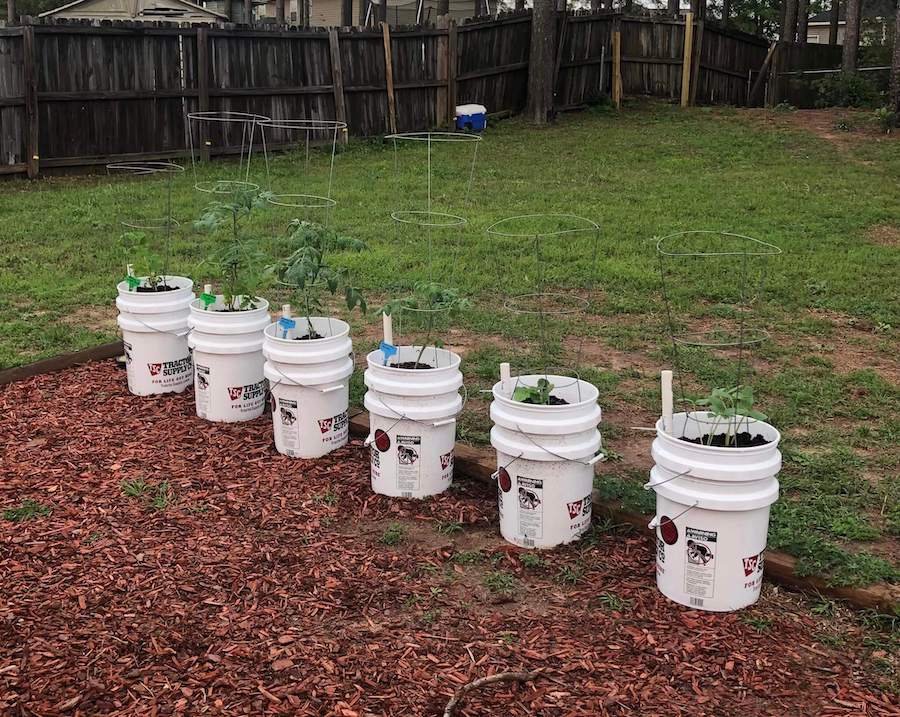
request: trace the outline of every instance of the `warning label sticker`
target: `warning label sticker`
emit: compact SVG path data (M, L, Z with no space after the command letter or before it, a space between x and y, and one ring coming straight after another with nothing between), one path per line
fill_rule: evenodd
M703 598L710 598L714 597L716 562L715 557L717 542L717 532L698 529L687 527L685 531L686 543L686 557L684 577L685 581L684 589L686 593Z
M195 365L195 387L196 407L198 416L204 418L206 417L209 405L209 390L210 370L207 366Z
M531 540L542 538L543 520L543 480L517 476L519 510L518 533L527 542Z
M294 455L298 448L299 440L299 420L298 404L296 400L290 400L279 397L277 405L277 414L273 419L279 433L284 451L288 455Z
M421 443L421 436L397 435L397 489L403 493L411 493L419 491L421 463L420 459Z

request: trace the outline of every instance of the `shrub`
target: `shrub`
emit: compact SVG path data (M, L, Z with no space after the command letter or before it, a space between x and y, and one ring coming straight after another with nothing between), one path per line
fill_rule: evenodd
M890 109L889 107L885 106L875 110L874 115L874 119L884 133L889 133L898 126L898 112Z
M812 82L817 94L816 107L823 107L838 106L843 107L876 107L880 101L880 93L874 84L859 74L842 72L830 75L823 79Z

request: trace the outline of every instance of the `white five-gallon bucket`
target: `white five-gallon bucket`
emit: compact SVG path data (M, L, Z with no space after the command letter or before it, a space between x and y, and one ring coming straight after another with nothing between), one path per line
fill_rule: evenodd
M308 334L308 319L297 317L297 328L285 330L277 322L266 327L263 348L265 359L264 374L269 383L276 450L281 454L302 458L317 458L346 444L348 439L349 379L353 372L352 343L349 337L349 326L345 321L324 317L310 317L315 332L324 338L299 340L294 337Z
M494 425L491 430L491 443L497 452L498 503L501 534L509 543L528 548L549 548L576 540L590 527L592 510L593 464L600 460L601 435L596 428L601 419L597 388L587 382L564 376L524 375L494 384L490 415ZM512 400L515 385L536 386L543 377L555 386L551 394L567 401L568 405L535 405Z
M440 493L448 488L452 480L456 425L456 418L462 407L462 399L458 392L462 385L459 355L444 349L426 347L421 362L437 367L429 369L405 369L384 365L384 355L380 349L369 353L364 380L367 387L364 404L370 415L370 432L366 442L370 446L372 489L382 495L409 498L421 498ZM399 346L392 359L396 364L417 360L421 347Z
M199 298L190 304L189 326L193 329L188 339L194 359L196 412L199 417L218 422L233 422L251 420L261 415L266 408L266 385L263 368L264 362L262 351L263 333L270 320L268 313L268 301L256 299L257 308L245 311L224 311L223 296L217 296L216 302L207 310Z
M742 418L739 430L761 435L771 442L761 446L739 448L698 445L680 440L681 435L692 439L705 434L712 423L705 411L673 414L673 433L666 433L663 418L656 425L657 435L652 445L653 468L646 488L655 490L657 497L656 516L650 525L657 533L656 568L658 589L667 597L677 603L694 608L719 612L733 611L753 604L759 598L767 537L770 507L778 498L779 486L776 476L781 468L780 433L768 423ZM721 422L718 430L725 430Z
M128 389L133 394L143 396L183 391L192 384L193 376L190 352L187 341L189 306L194 297L192 281L186 277L170 276L166 278L167 284L178 288L165 292L144 292L130 291L128 283L124 280L117 285L118 295L116 302L119 313L117 321L123 335Z

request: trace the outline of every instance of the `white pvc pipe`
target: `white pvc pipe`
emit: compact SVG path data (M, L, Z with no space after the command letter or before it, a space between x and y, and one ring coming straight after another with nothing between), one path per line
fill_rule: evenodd
M670 370L661 370L661 389L662 411L663 425L665 432L671 434L673 425L674 404L673 389L673 372Z
M393 346L393 330L392 315L383 313L383 330L385 343Z
M291 309L290 304L283 304L282 307L282 313L281 311L282 318L291 318Z
M210 295L212 294L212 284L205 284L204 287L203 293Z
M509 362L500 363L500 369L501 385L502 389L505 394L512 394L511 377L511 370Z

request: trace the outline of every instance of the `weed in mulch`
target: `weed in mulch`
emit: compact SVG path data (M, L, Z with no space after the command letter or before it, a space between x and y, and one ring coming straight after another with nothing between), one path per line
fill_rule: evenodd
M524 553L519 556L519 560L523 567L534 570L535 569L539 569L545 567L545 561L538 553Z
M583 566L577 564L572 566L566 565L560 568L555 577L556 582L563 585L577 585L584 577L584 570Z
M2 513L5 520L13 522L20 522L51 515L51 508L31 499L25 499L19 507L7 509Z
M484 584L490 592L503 597L511 595L514 591L517 585L516 579L511 574L500 571L492 571L484 577Z
M437 532L442 535L453 535L462 532L463 528L462 524L457 521L440 521L437 526Z
M393 522L385 529L380 539L381 543L388 546L396 546L403 542L406 538L406 531L402 525L396 522Z
M453 556L452 561L461 565L472 565L480 563L485 560L485 555L479 550L468 550L458 552Z

